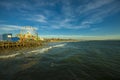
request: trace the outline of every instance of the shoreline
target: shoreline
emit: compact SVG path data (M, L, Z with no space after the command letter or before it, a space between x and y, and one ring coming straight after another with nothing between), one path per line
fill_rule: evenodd
M25 47L16 47L8 48L0 49L1 51L0 52L0 56L4 56L11 55L21 52L21 53L24 52L30 51L38 48L41 48L47 44L47 42L43 42L43 43L37 46L33 46Z

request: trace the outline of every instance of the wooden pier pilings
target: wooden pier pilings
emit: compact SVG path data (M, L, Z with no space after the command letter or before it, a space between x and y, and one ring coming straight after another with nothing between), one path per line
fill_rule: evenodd
M35 41L31 42L0 42L0 49L15 48L18 47L34 47L37 46L35 47L42 45L42 43Z

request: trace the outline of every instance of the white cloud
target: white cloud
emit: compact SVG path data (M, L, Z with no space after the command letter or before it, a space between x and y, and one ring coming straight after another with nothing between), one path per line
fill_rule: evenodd
M22 27L14 25L8 25L2 24L4 25L0 25L0 30L3 30L8 31L21 29Z
M45 16L41 15L31 15L31 17L30 15L28 19L27 17L27 20L36 21L37 22L46 23L47 22L47 18Z
M93 28L89 30L93 31L98 31L100 29L98 28Z
M119 6L114 4L113 6L107 7L106 8L97 10L96 12L91 15L88 15L90 16L86 18L80 23L83 24L88 24L89 25L98 23L103 22L105 18L111 15L116 13L116 12L120 11L120 8L118 7Z
M65 28L70 29L83 29L91 27L88 25L81 25L79 26L68 26Z
M79 22L76 26L74 23L78 21L77 20L72 18L66 18L64 19L54 20L50 21L53 23L50 23L50 28L55 29L64 29L62 28L67 29L85 29L90 27L89 23L91 22L84 22L80 24Z
M11 31L20 30L26 27L24 26L11 25L1 24L0 27L0 31L3 31L1 32L6 31ZM32 27L36 30L38 30L38 28L36 27Z
M90 1L90 2L80 6L79 7L77 10L79 11L77 12L83 13L83 14L88 12L89 11L97 9L103 7L105 5L107 5L113 2L115 0L92 0L94 1Z
M8 10L15 9L22 11L22 9L25 9L30 10L34 8L31 6L31 5L24 1L25 2L21 1L1 1L0 6L1 6Z

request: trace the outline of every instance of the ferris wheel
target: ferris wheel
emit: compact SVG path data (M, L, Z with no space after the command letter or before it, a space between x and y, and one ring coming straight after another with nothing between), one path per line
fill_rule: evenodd
M20 33L21 34L25 34L29 33L33 35L37 35L36 36L38 35L37 30L37 29L31 26L25 26L21 28Z

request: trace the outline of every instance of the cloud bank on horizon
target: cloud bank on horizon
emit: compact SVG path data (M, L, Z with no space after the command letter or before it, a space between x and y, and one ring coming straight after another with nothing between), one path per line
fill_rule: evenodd
M33 26L37 28L40 33L40 34L47 35L49 34L54 35L72 35L70 34L77 35L119 35L120 33L119 31L120 27L120 5L119 7L120 1L118 0L1 0L0 5L0 32L9 31L18 30L22 28L22 26Z

